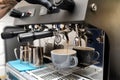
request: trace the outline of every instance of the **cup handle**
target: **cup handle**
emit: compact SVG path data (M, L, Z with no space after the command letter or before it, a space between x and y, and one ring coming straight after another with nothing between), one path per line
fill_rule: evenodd
M78 58L76 56L72 56L73 60L74 58L75 63L74 64L69 67L71 68L77 66L78 62Z
M19 49L16 48L15 47L14 52L16 59L18 59L17 50Z
M97 51L94 52L98 55L97 56L94 60L96 60L94 61L98 60L99 56L100 58L100 53Z

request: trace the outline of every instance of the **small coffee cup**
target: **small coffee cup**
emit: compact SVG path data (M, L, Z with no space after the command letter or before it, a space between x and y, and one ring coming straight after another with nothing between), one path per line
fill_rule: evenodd
M97 61L100 56L99 52L97 51L95 51L95 49L91 47L84 47L76 46L78 47L74 47L73 50L76 50L78 59L78 66L85 65L83 66L93 64L91 63Z
M76 51L75 50L65 49L56 49L51 51L51 55L52 61L54 66L59 69L64 68L71 68L77 66L78 62L78 60L76 56Z

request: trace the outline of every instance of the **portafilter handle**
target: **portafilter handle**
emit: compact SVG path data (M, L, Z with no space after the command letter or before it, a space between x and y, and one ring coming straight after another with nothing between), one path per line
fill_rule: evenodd
M32 41L36 39L39 39L53 36L53 32L51 31L44 31L42 32L31 32L20 34L18 36L18 41L21 42L27 42Z
M1 38L4 39L8 39L16 37L18 34L25 33L27 31L15 31L11 32L5 32L1 33Z

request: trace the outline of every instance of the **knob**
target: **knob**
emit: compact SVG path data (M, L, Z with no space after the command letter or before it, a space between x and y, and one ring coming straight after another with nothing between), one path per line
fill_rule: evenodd
M91 6L91 11L96 12L98 9L98 7L96 3L92 3Z
M22 12L18 10L14 9L13 9L10 14L11 17L18 18L23 18L28 17L32 14L31 13L27 12Z
M37 4L41 5L45 7L49 10L48 13L55 13L59 12L59 8L58 10L57 7L52 4L51 1L47 0L24 0L27 1L29 3L33 4Z
M70 12L74 10L75 4L74 0L55 0L54 2L55 6L56 6L61 9L70 11Z

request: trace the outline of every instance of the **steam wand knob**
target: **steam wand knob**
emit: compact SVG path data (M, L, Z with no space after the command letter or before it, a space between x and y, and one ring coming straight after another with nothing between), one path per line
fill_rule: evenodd
M28 17L32 14L31 13L27 12L22 12L18 10L14 9L10 12L10 16L12 17L19 18L23 18Z
M55 5L56 6L61 9L70 11L71 12L74 10L75 4L74 0L56 0L54 1Z
M27 1L29 3L34 4L38 4L43 6L47 8L49 12L47 13L55 13L59 12L59 9L52 4L49 0L24 0Z

